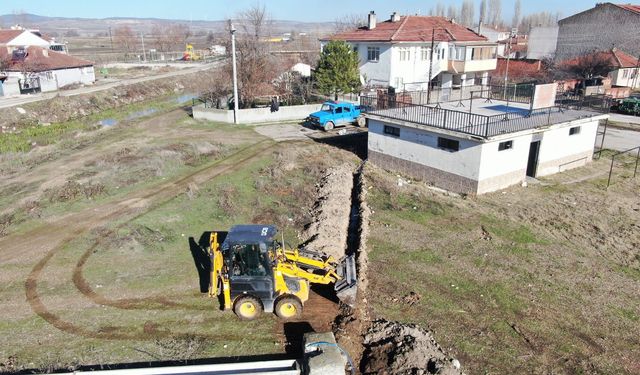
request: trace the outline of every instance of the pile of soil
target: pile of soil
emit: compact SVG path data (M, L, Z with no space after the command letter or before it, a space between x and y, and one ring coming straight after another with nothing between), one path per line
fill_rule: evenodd
M353 170L348 164L345 164L328 169L316 187L316 202L311 212L312 222L308 224L300 236L305 248L312 251L322 252L337 259L344 257L347 246L347 240L350 214L351 210L351 197L353 185Z
M428 374L451 375L462 375L459 362L455 359L448 356L435 340L431 332L412 324L405 324L383 320L375 320L371 325L368 331L365 335L363 344L365 349L361 363L361 373L366 374Z

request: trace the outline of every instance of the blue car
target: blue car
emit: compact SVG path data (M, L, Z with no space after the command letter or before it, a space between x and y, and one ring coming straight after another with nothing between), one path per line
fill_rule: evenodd
M361 112L361 107L352 103L344 102L326 101L322 106L320 110L309 115L307 120L312 126L320 127L326 131L328 131L340 126L345 126L348 124L353 123L363 128L366 124L366 120Z

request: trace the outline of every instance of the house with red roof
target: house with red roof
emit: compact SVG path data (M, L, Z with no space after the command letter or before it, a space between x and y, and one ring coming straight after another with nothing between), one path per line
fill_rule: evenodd
M623 50L635 57L640 56L640 4L619 4L607 2L595 4L597 6L558 21L559 28L556 52L555 57L560 61L577 57L594 51L603 51L615 47Z
M323 46L331 40L341 40L347 42L360 57L360 71L363 82L368 86L390 86L398 90L425 90L430 82L433 87L450 88L457 88L488 83L489 73L496 68L497 44L478 34L472 30L443 17L420 16L392 14L388 20L378 23L375 12L369 12L367 26L338 33L320 40Z
M36 46L45 48L49 48L51 44L51 41L45 39L30 30L26 30L22 28L14 28L12 29L0 29L0 45L13 46Z
M560 63L561 66L579 65L584 59L595 58L598 60L607 60L612 69L608 75L609 82L606 86L612 86L636 88L640 88L640 58L636 57L616 48L591 53L571 59L566 60Z
M55 91L66 86L91 84L95 82L94 64L92 62L38 46L18 47L3 45L0 49L0 76L4 77L0 94L6 96L29 93Z

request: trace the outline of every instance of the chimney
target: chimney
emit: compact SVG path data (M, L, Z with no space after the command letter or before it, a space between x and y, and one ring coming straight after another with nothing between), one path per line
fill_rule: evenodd
M368 15L368 29L371 30L376 28L376 16L374 11L370 11L370 12Z
M43 56L45 57L49 57L48 49L47 48L43 48L42 51Z
M393 12L393 14L391 16L391 22L396 22L400 21L400 16L397 12Z

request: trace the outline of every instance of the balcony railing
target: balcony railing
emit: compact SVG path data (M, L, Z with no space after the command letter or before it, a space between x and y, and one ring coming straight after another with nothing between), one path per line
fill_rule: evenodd
M583 103L576 103L572 106L556 106L531 110L523 109L516 112L507 112L495 115L484 115L471 112L466 112L419 104L396 100L393 96L361 96L360 101L362 110L367 113L385 118L409 122L416 125L437 128L485 138L537 128L578 119L596 116L600 114L584 110Z

